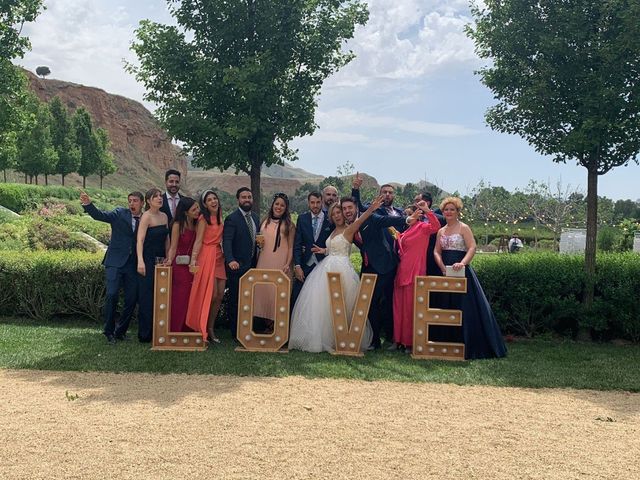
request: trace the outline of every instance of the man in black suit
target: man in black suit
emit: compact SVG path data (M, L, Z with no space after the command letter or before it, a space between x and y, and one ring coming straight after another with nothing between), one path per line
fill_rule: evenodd
M320 192L312 192L308 194L308 201L309 211L302 214L298 217L296 228L295 239L293 249L294 273L295 279L292 293L291 304L292 309L303 285L305 279L313 269L325 256L314 252L310 249L315 245L325 249L327 239L332 231L332 227L326 214L322 208L323 204Z
M255 267L257 251L256 244L256 235L259 231L260 222L258 215L252 212L253 200L251 189L242 186L237 192L238 208L225 218L223 234L223 247L227 277L227 286L229 290L229 296L227 312L232 336L235 340L237 333L238 300L239 284L240 278L250 269Z
M353 243L361 250L362 264L361 273L372 273L378 275L369 312L369 320L373 330L372 349L377 349L381 347L381 335L383 328L387 341L393 342L393 291L395 275L398 259L393 247L393 240L388 232L389 226L401 231L406 227L406 218L401 214L395 215L381 214L378 208L363 224L355 235ZM352 223L359 216L357 200L352 197L343 197L341 200L342 210L347 222ZM395 342L390 348L396 348Z
M166 214L168 218L168 223L170 226L174 217L177 206L182 196L179 192L181 179L181 174L178 170L170 169L165 172L165 184L166 190L162 197L163 199L163 204L160 210Z
M85 192L81 193L80 198L84 211L94 219L111 224L111 237L108 248L103 261L105 267L106 285L106 296L103 314L104 318L104 327L103 332L109 344L115 344L116 340L124 340L134 308L137 302L137 291L138 279L137 270L136 241L137 229L142 211L143 197L142 193L136 191L128 195L128 208L117 208L112 211L101 211L92 203L90 198ZM124 307L119 322L115 326L115 315L121 286L124 291Z

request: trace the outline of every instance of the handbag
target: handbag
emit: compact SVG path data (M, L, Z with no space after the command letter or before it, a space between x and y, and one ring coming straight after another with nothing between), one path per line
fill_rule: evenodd
M191 259L190 255L178 255L175 257L175 261L176 265L189 265Z

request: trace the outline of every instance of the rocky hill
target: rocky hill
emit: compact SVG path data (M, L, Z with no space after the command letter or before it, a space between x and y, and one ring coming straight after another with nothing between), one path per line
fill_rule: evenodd
M171 167L187 173L187 161L179 148L172 143L166 132L162 129L149 111L140 103L121 96L110 94L101 89L52 79L41 79L26 71L33 92L43 101L48 101L57 95L72 112L82 105L88 110L97 126L107 129L112 143L112 149L118 169L116 173L105 178L105 187L115 186L127 189L139 188L143 189L155 185L164 185L164 171ZM74 174L66 178L69 184L81 183L81 179ZM89 183L98 181L89 177ZM56 178L52 176L54 183Z

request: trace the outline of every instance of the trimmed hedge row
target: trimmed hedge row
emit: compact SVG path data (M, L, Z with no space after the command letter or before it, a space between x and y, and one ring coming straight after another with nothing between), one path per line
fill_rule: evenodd
M632 253L612 254L599 254L597 261L597 274L594 307L587 313L581 303L584 282L583 257L541 253L510 255L477 255L473 264L504 333L531 336L543 333L555 332L565 335L574 335L579 327L587 327L599 338L623 338L640 343L640 303L637 299L640 291L640 255ZM56 315L74 314L99 320L104 293L104 277L101 261L102 255L78 252L3 252L0 258L0 315L21 315L43 320Z

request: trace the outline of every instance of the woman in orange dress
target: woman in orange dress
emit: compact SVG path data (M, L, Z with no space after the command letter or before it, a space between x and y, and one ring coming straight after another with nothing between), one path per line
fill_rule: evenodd
M226 276L221 243L222 239L223 225L221 217L221 206L217 194L211 190L205 190L200 197L200 210L202 214L198 220L196 232L196 238L192 252L190 266L192 271L196 270L190 295L186 319L186 325L195 331L201 332L205 341L219 343L219 339L215 336L214 325L223 297L226 280Z
M264 239L260 252L256 268L261 269L273 269L282 270L286 275L290 275L293 252L293 246L295 235L295 226L292 221L289 209L289 201L287 195L283 193L276 193L267 217L261 224L260 231ZM273 285L256 285L254 289L254 316L262 319L265 323L267 330L272 328L275 317L275 291Z

